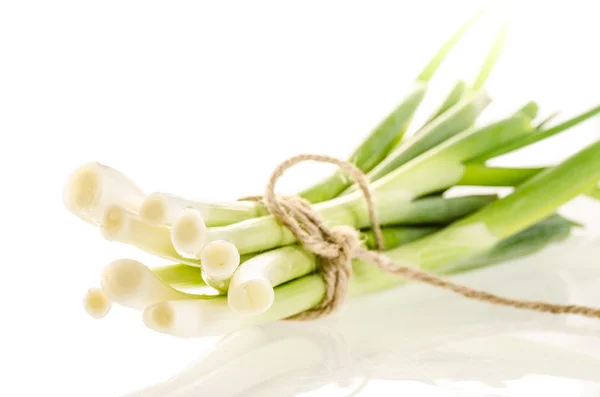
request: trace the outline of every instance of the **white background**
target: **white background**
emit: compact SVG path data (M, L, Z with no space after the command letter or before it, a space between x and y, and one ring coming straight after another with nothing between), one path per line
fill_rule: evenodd
M143 329L138 313L118 309L103 321L94 322L81 310L81 297L88 287L96 286L103 265L119 257L132 256L153 265L160 262L133 249L104 241L98 232L64 211L60 194L67 175L79 165L94 159L122 170L147 191L165 191L200 199L219 200L260 193L274 164L300 152L346 156L355 145L397 102L419 69L442 41L481 5L481 1L315 1L293 2L269 1L48 1L6 0L0 3L0 158L3 267L0 279L0 396L115 396L165 378L214 343L214 339L188 341L171 339ZM536 98L544 115L560 109L562 118L597 104L600 94L599 32L597 1L520 1L510 5L514 26L511 43L488 85L499 112ZM430 109L456 78L471 79L498 24L493 18L477 27L439 74L427 103ZM597 119L516 158L523 165L543 164L566 156L600 135ZM294 190L327 170L306 166L284 180L282 189ZM597 219L600 211L586 214Z

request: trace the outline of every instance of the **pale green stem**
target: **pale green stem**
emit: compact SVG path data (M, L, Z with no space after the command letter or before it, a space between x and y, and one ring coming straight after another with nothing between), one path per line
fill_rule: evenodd
M198 267L184 264L175 264L152 268L151 269L154 274L165 283L175 287L192 287L205 286L206 284L202 278L201 271Z
M391 190L376 196L375 207L382 225L411 225L448 223L488 204L496 198L495 196L470 196L445 199L438 197L430 197L411 201ZM206 242L220 239L229 241L236 245L241 254L262 251L293 243L295 239L292 233L284 227L272 216L268 216L247 221L224 227L207 229ZM367 209L362 198L351 200L352 196L346 196L326 203L318 204L314 208L325 220L330 227L338 225L345 225L357 228L364 228L371 227Z
M482 164L467 164L462 178L456 185L473 186L508 186L512 187L520 184L546 168L517 168L495 167L489 167Z
M544 130L544 129L539 130L532 134L515 140L507 145L491 151L473 159L474 162L484 162L488 160L525 147L555 135L571 128L595 116L600 113L600 106L597 106L583 113L557 125Z
M193 201L169 194L163 193L152 193L146 197L140 208L140 217L147 222L153 224L171 225L178 217L181 212L187 208L194 208L201 214L207 226L222 226L257 217L266 215L268 212L265 207L256 202L244 201L240 201L229 203L210 203Z
M511 194L458 221L439 232L393 250L403 264L418 266L427 270L439 270L441 266L448 266L469 256L488 249L499 241L508 238L547 217L564 204L580 194L590 190L600 178L600 141L591 145L555 167L545 170L523 183Z
M103 235L107 240L120 242L135 246L145 251L166 259L194 266L199 266L199 260L185 258L178 254L171 241L170 230L167 226L161 225L152 225L145 222L136 214L121 207L113 205L108 207L104 214L101 229Z
M465 261L474 255L490 250L500 242L526 229L548 216L563 204L594 186L600 178L600 141L586 148L557 166L542 172L522 185L510 195L485 207L472 215L466 217L439 232L387 252L387 256L400 265L414 266L432 272L448 273L474 266L472 263L465 267ZM275 304L265 313L245 321L243 316L228 321L238 324L248 321L252 323L278 320L305 310L308 303L318 302L317 296L322 297L324 292L323 281L317 276L307 276L283 285L275 290ZM374 266L366 264L354 265L355 272L351 289L352 293L366 293L392 286L400 282ZM535 239L546 243L547 238ZM288 307L298 312L287 311ZM361 284L365 280L369 281Z
M426 131L425 127L457 104L467 96L471 92L466 82L462 81L457 81L453 87L444 100L423 125L414 135L420 134Z
M556 166L545 170L528 180L507 197L492 204L456 223L456 227L477 223L483 223L492 234L500 238L504 238L523 229L554 212L556 208L580 194L592 190L600 179L600 141L597 141Z
M487 81L493 69L500 57L504 49L510 30L510 23L507 22L502 25L498 34L477 76L472 84L471 89L474 91L481 89Z
M501 146L519 137L528 134L531 130L528 117L519 113L519 114L483 127L474 127L460 133L395 170L372 184L373 188L376 192L381 189L402 190L409 192L413 197L417 197L453 186L462 179L465 168L464 163L470 162L472 158L495 147Z
M427 125L417 134L405 141L394 150L367 175L371 181L376 181L401 166L450 138L471 127L482 111L487 107L491 100L487 94L483 91L479 91L464 99ZM349 191L357 190L354 185Z
M482 164L467 164L462 178L457 184L457 186L484 186L513 187L518 186L534 176L547 169L547 167L533 168L519 168L497 167L489 167ZM600 188L596 187L584 193L586 195L591 197L600 198Z
M187 293L176 289L159 278L152 270L141 263L130 259L122 259L111 262L104 270L102 276L102 291L114 302L127 307L142 310L149 306L165 301L183 299L212 299L215 295Z
M349 161L366 173L386 157L390 151L402 138L417 108L425 95L426 87L425 83L415 83L408 95L379 125L359 146L350 157ZM353 183L341 170L336 172L309 188L301 192L300 196L312 203L322 202L337 196Z
M364 172L368 172L381 162L396 145L400 142L425 94L427 84L456 45L476 20L482 15L481 11L460 27L441 47L418 75L411 91L395 110L390 113L380 124L354 151L349 160ZM299 194L312 203L322 202L336 197L353 183L344 173L338 171Z
M260 254L242 264L236 271L229 286L228 301L231 308L238 313L254 314L261 313L267 310L273 304L273 287L303 276L314 271L317 261L314 255L297 245L289 245ZM417 239L437 231L440 227L397 227L395 228L384 228L382 232L384 239L384 248L390 249ZM373 231L360 233L367 249L377 249Z
M226 299L222 297L209 301L180 301L166 302L147 309L144 315L145 321L149 327L161 332L184 337L217 335L241 327L280 320L314 307L322 300L325 294L325 284L320 275L311 274L283 284L275 289L274 304L264 313L252 316L237 314L228 310ZM450 274L485 266L539 250L550 242L565 235L565 221L560 222L555 219L533 227L517 238L491 246L487 255L480 255L469 260L465 257L462 262L455 262L449 266L445 261L439 262L434 266L430 263L425 268L430 271L442 274ZM353 266L354 272L350 282L349 296L357 296L396 286L405 282L402 278L392 276L373 265L354 260ZM403 263L405 250L402 247L386 252L387 256L398 263ZM310 261L310 257L294 256L280 260ZM302 267L300 262L292 265ZM416 244L411 242L406 247Z

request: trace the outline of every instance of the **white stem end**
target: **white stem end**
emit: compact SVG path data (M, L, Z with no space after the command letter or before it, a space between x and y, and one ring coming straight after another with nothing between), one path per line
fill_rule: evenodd
M240 254L236 246L228 241L222 240L215 240L205 245L202 250L200 260L201 258L201 266L203 270L210 278L223 280L228 279L231 277L240 264Z
M171 230L171 239L174 247L178 254L186 258L198 259L205 243L207 229L203 218L198 210L191 208L185 208L180 214L173 224Z
M145 198L140 208L140 217L145 221L151 224L170 224L172 220L167 199L161 193L152 193Z
M228 293L228 302L229 306L234 312L245 315L256 315L266 312L272 305L274 301L274 289L269 281L263 278L257 278L248 280L234 286L230 286Z
M108 298L100 288L90 288L87 292L83 300L83 304L86 311L92 318L99 319L105 317L109 313L112 306L110 299Z

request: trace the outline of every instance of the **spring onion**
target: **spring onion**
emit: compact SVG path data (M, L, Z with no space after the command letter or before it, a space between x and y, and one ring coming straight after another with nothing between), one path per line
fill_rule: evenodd
M488 167L482 164L469 164L465 167L465 171L458 185L471 186L516 186L544 170L544 168L535 167L531 168Z
M198 259L201 251L204 245L204 241L207 228L201 213L197 209L191 208L187 208L182 210L170 229L170 238L174 248L182 257Z
M102 289L98 288L90 288L85 295L83 301L84 308L89 315L93 318L97 319L105 317L109 313L111 309L112 303L110 299L106 296Z
M470 89L466 82L459 80L454 85L448 94L439 106L426 121L423 126L419 130L415 132L415 136L421 133L426 129L423 127L427 126L447 111L452 108L462 100L467 97Z
M174 261L190 265L199 265L199 261L195 260L179 255L171 241L169 228L162 225L152 225L143 221L137 214L116 205L107 206L102 218L101 234L109 241L115 241L132 245L163 258Z
M155 225L145 222L134 213L117 206L109 206L104 215L105 219L101 230L104 237L109 240L129 244L162 258L199 268L200 262L201 249L204 245L203 240L207 232L216 230L207 228L201 223L201 218L194 209L185 210L184 215L188 212L192 214L191 221L187 222L177 223L171 228L161 225ZM464 216L488 204L495 199L496 195L474 195L448 198L434 197L429 197L400 205L395 211L395 216L391 218L389 224L402 224L406 225L427 224L445 224ZM273 217L262 217L232 225L225 228L235 228L248 223L252 224L263 222ZM187 245L198 247L196 253L187 253L181 248ZM181 255L175 248L175 240L178 248L187 255ZM251 254L242 255L241 262L248 258Z
M315 271L316 259L297 246L287 246L259 255L244 263L238 270L232 280L228 295L229 305L233 311L242 314L259 314L264 312L272 305L274 296L273 287L298 278ZM471 265L477 267L481 263L492 264L529 254L553 241L565 238L574 224L557 216L533 226L525 231L500 242L489 251L461 262L459 267L466 268ZM405 234L403 241L398 240L398 244L387 248L393 248L428 235L436 231L431 229L402 230ZM372 245L367 247L376 248Z
M220 204L212 203L197 202L189 200L169 194L163 193L152 193L146 197L141 206L140 211L140 217L145 221L152 224L171 225L177 218L184 209L193 208L199 212L207 226L220 226L227 225L245 220L263 216L268 214L267 210L261 205L253 202L241 201Z
M132 211L137 211L145 196L141 189L137 186L123 174L115 169L98 163L89 163L78 168L68 179L63 192L63 199L65 206L71 213L92 224L100 224L105 210L109 205L118 205Z
M472 126L476 119L489 104L491 100L485 91L480 91L467 97L425 126L420 132L401 144L393 151L368 174L371 181L375 181L388 174L393 170L399 167L442 142Z
M421 267L426 270L439 270L441 265L450 266L458 260L488 249L497 242L513 235L547 217L563 204L580 194L590 190L600 178L600 141L589 146L558 165L538 174L517 188L513 193L454 223L441 231L409 244L400 247L394 250L402 264L409 264ZM473 231L472 237L468 237L469 231Z
M274 295L274 287L310 273L314 271L317 263L316 259L313 254L307 252L301 247L297 245L289 245L258 255L243 263L237 270L230 284L228 294L228 303L233 311L243 314L257 314L265 312L273 303ZM439 229L434 227L398 227L383 229L384 245L388 250L405 243L416 240ZM371 249L377 248L372 232L362 233L366 248Z
M141 263L137 261L129 259L121 259L112 262L105 267L102 276L102 290L110 300L123 306L140 310L157 303L168 300L187 299L211 299L213 296L205 294L192 294L183 292L174 288L160 279L152 270Z
M484 205L495 199L495 196L470 196L447 199L433 197L410 201L405 192L391 188L376 195L376 207L381 225L404 225L428 223L444 223L462 216L476 208ZM273 216L266 216L223 227L211 228L189 232L197 239L192 243L201 248L210 241L219 240L227 240L234 244L241 254L245 254L262 251L293 243L295 239L291 233L277 222ZM353 194L313 206L329 225L345 225L361 228L370 227L370 221L365 203L359 194ZM171 237L175 240L180 236L172 232ZM454 179L459 179L459 175L453 176Z
M472 159L475 162L483 162L489 159L500 156L525 147L538 142L565 131L599 114L600 114L600 106L597 106L585 112L567 120L553 127L546 129L542 128L535 133L515 140L511 143L490 152L480 157Z
M483 88L489 77L493 69L500 57L505 47L510 29L510 23L504 23L501 27L498 34L495 39L482 66L471 87L473 91Z
M228 241L220 240L215 240L205 245L201 252L202 276L206 283L216 289L222 291L227 291L229 285L229 281L231 277L240 264L240 255L237 247Z
M247 326L279 320L312 308L324 297L325 285L320 275L310 274L281 285L274 289L273 305L264 314L246 315L227 310L225 298L220 297L210 301L172 301L160 303L152 307L147 308L144 314L144 321L147 326L159 332L182 337L192 337L216 335ZM567 221L550 218L547 224L538 225L509 240L499 242L482 251L478 256L466 256L463 260L450 265L442 261L438 262L436 267L429 263L426 270L447 274L451 274L482 267L537 251L552 242L565 237L565 232L572 224ZM350 283L349 296L358 296L397 286L406 281L398 277L391 276L372 265L355 260L353 264L354 275ZM399 263L404 260L402 247L408 247L421 241L422 239L387 252L388 256ZM478 229L472 229L464 234L475 240L482 240L477 235ZM152 318L155 311L170 321L158 322ZM306 261L306 257L294 256L295 261ZM305 266L294 261L293 266Z

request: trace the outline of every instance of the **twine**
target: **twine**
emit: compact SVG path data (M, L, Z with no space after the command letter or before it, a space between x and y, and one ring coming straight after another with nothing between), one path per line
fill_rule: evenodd
M326 286L325 296L317 306L289 318L296 320L312 320L329 315L339 308L347 294L349 280L352 274L351 260L355 258L375 265L384 271L394 275L444 289L474 300L491 304L558 315L565 314L574 314L592 318L600 318L600 308L577 305L563 305L540 301L533 301L507 298L452 282L416 268L398 265L380 252L384 249L382 232L375 210L374 199L369 187L368 180L364 173L351 163L327 156L304 154L290 158L282 163L273 171L266 189L264 197L250 197L245 199L262 200L269 211L279 222L289 229L303 247L320 258L320 271ZM321 217L313 210L308 202L298 197L292 196L281 197L275 194L276 183L287 170L297 164L306 161L313 161L333 164L341 168L350 175L363 193L379 251L371 251L361 246L359 231L347 226L340 226L329 228Z

